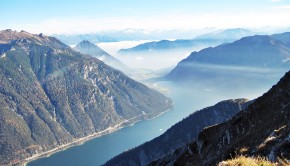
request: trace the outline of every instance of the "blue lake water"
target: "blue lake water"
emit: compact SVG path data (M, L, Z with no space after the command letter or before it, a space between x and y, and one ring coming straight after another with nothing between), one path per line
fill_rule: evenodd
M161 83L170 90L168 96L171 97L174 102L174 109L157 118L151 120L138 122L133 126L126 127L113 133L88 141L81 145L72 147L63 151L54 154L48 157L39 159L28 163L28 166L80 166L86 165L87 166L95 166L104 164L108 160L124 151L125 151L139 145L156 137L166 131L170 127L177 122L188 116L188 115L196 110L212 105L222 100L233 98L239 98L244 97L252 99L260 95L271 87L262 87L258 89L246 91L242 90L238 92L226 93L217 93L213 90L206 88L207 89L193 87L184 89L177 89L166 83Z

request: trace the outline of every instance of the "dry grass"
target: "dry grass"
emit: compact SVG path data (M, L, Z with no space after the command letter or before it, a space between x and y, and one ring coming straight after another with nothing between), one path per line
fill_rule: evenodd
M218 166L284 166L284 164L281 164L273 163L264 158L258 157L254 158L242 156L241 156L234 159L232 159L225 161L219 163Z

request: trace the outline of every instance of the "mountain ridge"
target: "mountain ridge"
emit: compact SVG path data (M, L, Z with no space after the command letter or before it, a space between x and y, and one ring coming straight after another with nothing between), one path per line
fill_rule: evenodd
M256 36L245 37L232 43L219 45L220 46L206 48L202 50L197 52L193 52L185 59L179 62L175 68L168 74L164 78L169 80L178 81L200 79L214 78L222 74L216 74L219 72L224 73L230 70L231 72L247 70L252 70L248 72L259 73L276 72L275 69L279 70L284 71L289 68L290 48L281 41L273 39L271 36L263 35L254 35Z
M117 53L124 54L135 53L148 52L148 53L156 51L161 51L178 49L187 48L192 48L196 47L197 48L207 46L213 46L218 45L224 43L232 42L246 36L254 35L255 33L252 32L248 30L244 29L236 28L238 29L228 29L214 32L198 36L192 39L187 39L167 40L163 40L144 43L131 48L125 49L120 49Z
M91 135L111 128L107 133L114 131L114 127L122 123L122 127L126 126L140 120L149 119L156 116L165 111L169 110L172 106L171 100L155 90L150 89L144 85L133 80L121 72L112 68L96 58L84 55L71 49L71 48L54 38L41 35L30 34L24 31L18 32L10 30L0 31L1 40L0 49L0 105L1 109L0 114L0 145L2 153L0 155L0 164L22 163L26 159L30 159L34 156L48 152Z
M217 124L226 121L232 117L241 110L252 102L245 99L236 99L234 100L228 100L222 101L214 105L200 110L193 113L179 122L174 125L163 134L160 136L137 147L122 153L108 161L104 165L108 166L113 165L146 165L154 160L163 156L169 153L179 147L193 140L196 140L199 132L205 127Z

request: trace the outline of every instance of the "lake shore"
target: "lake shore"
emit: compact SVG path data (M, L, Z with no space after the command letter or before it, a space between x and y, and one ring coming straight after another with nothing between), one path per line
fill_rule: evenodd
M80 145L90 140L112 133L125 127L129 127L134 125L136 123L145 120L150 120L154 119L171 110L173 109L168 109L168 110L161 112L157 114L143 114L124 121L112 127L108 127L108 128L99 132L77 139L67 144L61 145L57 147L42 153L36 154L30 157L20 161L18 163L14 163L18 165L22 165L26 166L29 162L36 160L40 158L48 157L51 155L56 153L67 149L72 147Z

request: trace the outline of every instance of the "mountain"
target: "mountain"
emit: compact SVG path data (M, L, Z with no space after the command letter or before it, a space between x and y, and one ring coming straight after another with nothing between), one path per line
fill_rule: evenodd
M86 54L99 59L100 60L104 62L110 66L114 67L121 70L125 70L129 67L127 67L121 62L120 61L109 54L96 45L86 40L84 40L76 45L73 49L80 52L84 54Z
M74 45L81 42L82 41L86 40L90 41L94 43L105 42L117 42L118 40L112 37L105 34L75 34L77 35L71 34L54 34L56 35L52 35L61 41L69 45Z
M197 47L201 47L205 45L212 45L216 44L216 41L209 41L206 39L199 39L197 40L172 40L174 41L169 40L165 40L149 42L144 43L131 48L125 49L121 49L117 52L120 54L129 54L140 53L144 53L148 52L148 53L160 51L165 51L177 49L188 48Z
M220 80L225 80L237 77L248 76L253 73L265 77L265 75L273 73L282 73L288 70L290 65L290 48L281 41L273 39L271 36L256 35L256 36L245 37L229 44L223 44L216 47L210 47L197 52L193 52L185 59L178 63L176 67L164 78L174 81L183 81L210 80L217 78Z
M208 126L214 125L225 121L230 119L240 111L246 107L250 102L245 99L237 99L235 100L228 100L220 102L215 105L201 110L193 113L193 114L173 126L162 135L142 145L131 150L125 152L119 155L108 161L105 165L142 165L146 165L155 160L171 152L177 148L190 142L193 140L197 140L198 133L204 128Z
M217 39L222 40L226 42L231 42L239 39L243 37L255 35L256 33L246 29L240 28L232 28L234 29L230 29L220 30L209 33L204 34L196 37L196 39Z
M47 154L93 137L109 133L140 120L152 118L171 108L172 103L170 99L158 92L150 89L144 85L133 80L128 77L121 72L108 66L98 59L85 55L75 51L55 38L46 36L42 34L37 35L28 33L23 31L19 32L8 30L0 31L0 138L0 165L4 165L22 162L26 160L30 160L40 155Z
M83 41L77 44L73 49L80 52L82 51L82 53L92 55L92 56L97 58L101 60L108 58L113 58L113 57L96 45L86 40L83 40Z
M283 42L283 43L289 47L290 47L290 32L286 32L284 33L271 35L272 38Z
M110 42L129 41L150 40L160 40L166 38L171 38L175 39L180 38L185 39L192 38L198 34L200 34L203 32L208 32L209 30L210 29L198 30L200 31L190 30L157 30L149 31L145 29L138 29L126 28L128 29L114 30L108 30L92 33L80 34L76 34L75 32L64 34L54 34L53 36L59 39L63 42L69 45L75 45L80 42L84 40L86 40L90 41L94 43L105 42Z
M289 148L289 140L290 128L289 124L290 112L290 72L288 71L282 79L266 93L262 96L258 98L244 110L239 113L230 120L220 124L208 127L201 131L198 136L198 140L192 142L177 149L173 152L160 159L153 162L149 165L198 165L202 166L215 165L224 160L230 159L242 155L252 157L265 157L275 163L279 158L284 161L289 161L290 157Z
M2 44L6 44L11 42L14 40L18 40L28 38L30 38L30 40L36 43L43 45L48 45L52 47L54 47L58 49L68 49L69 47L55 38L53 37L45 36L41 33L38 35L34 35L22 30L21 32L12 31L11 29L9 29L1 31L0 36L0 43ZM2 48L2 52L4 51ZM18 42L20 42L19 40Z
M141 44L131 48L125 49L121 49L120 48L119 53L123 54L130 53L147 52L162 51L176 49L190 48L188 49L203 47L212 46L228 42L231 42L239 39L243 37L253 35L254 33L248 30L242 29L227 29L222 31L218 31L211 33L205 34L197 37L193 39L181 40L165 40L149 42Z

